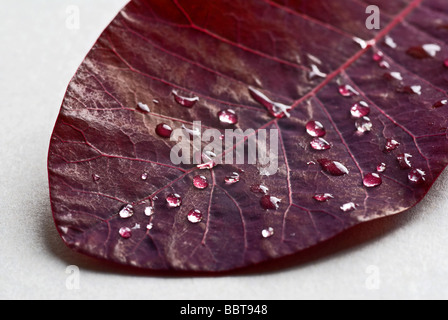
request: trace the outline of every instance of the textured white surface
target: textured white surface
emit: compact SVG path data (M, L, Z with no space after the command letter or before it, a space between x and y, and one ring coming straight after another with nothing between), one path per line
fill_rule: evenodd
M21 0L0 2L0 183L0 299L296 299L403 299L448 298L448 198L448 170L444 173L423 202L413 209L399 216L359 227L318 248L300 256L281 269L215 277L173 277L136 274L102 264L72 252L62 243L53 224L49 201L46 162L49 139L68 83L92 45L127 0L49 0L43 1ZM65 268L71 265L79 266L79 290L68 290L66 281L71 279ZM76 11L67 10L74 3L80 11L80 29L71 30L71 14Z

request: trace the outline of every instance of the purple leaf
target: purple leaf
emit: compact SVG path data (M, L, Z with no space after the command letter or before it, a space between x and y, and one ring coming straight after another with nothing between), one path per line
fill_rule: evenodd
M294 1L244 0L133 0L115 19L95 44L69 85L51 142L49 157L50 190L54 219L64 242L76 251L98 258L150 270L181 270L211 272L233 270L293 254L320 243L360 223L403 212L420 201L448 163L448 67L448 21L446 0L401 0L397 1L325 0ZM199 135L212 127L224 134L226 129L278 130L278 171L269 173L259 164L219 164L210 150L192 156L197 163L175 165L169 154L176 143L169 139L170 133L180 128L192 144ZM367 30L365 7L376 3L381 9L381 30Z

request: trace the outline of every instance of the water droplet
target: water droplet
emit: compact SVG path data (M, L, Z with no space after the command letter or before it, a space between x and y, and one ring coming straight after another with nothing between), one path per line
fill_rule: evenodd
M373 56L373 60L376 62L382 61L384 58L384 54L382 53L384 52L378 51L374 53Z
M384 43L388 46L393 49L396 49L397 48L397 44L395 42L393 38L388 35L385 38Z
M434 44L425 44L425 45L413 47L409 48L406 52L406 53L414 58L419 59L434 58L441 49L440 45Z
M364 101L360 101L360 102L354 104L351 108L351 115L355 118L360 118L365 117L369 115L371 110L368 104Z
M399 86L396 90L397 92L402 93L414 94L421 95L422 93L421 94L422 87L419 85L415 85L413 86Z
M219 121L224 124L229 124L233 125L238 123L238 118L234 110L228 109L227 110L223 110L218 113Z
M173 90L172 93L174 97L176 102L180 105L187 108L191 108L199 101L199 97L193 96L195 97L188 97L180 95L178 91L177 90Z
M387 61L383 60L384 61L380 61L378 64L379 67L383 69L390 69L391 66L390 65Z
M409 172L408 177L409 181L415 184L420 184L425 182L426 180L425 175L426 177L426 173L423 170L419 169L413 169Z
M148 107L149 106L141 102L140 101L137 105L138 109L143 112L148 113L150 112L150 108Z
M153 223L149 223L146 228L148 231L152 230L154 226L154 224Z
M98 175L97 174L93 174L92 177L93 181L96 182L100 180L102 178Z
M320 69L314 64L312 64L311 67L312 69L309 74L309 79L311 80L317 77L324 78L328 77L326 76L328 75L320 71Z
M359 119L357 119L355 124L357 131L361 133L370 132L372 129L373 125L369 117L363 117Z
M358 96L359 94L352 86L345 84L347 85L341 85L339 88L339 92L342 96L347 97Z
M311 161L307 162L307 165L316 165L316 162L314 161Z
M391 152L397 149L400 145L401 144L397 141L393 139L387 139L387 141L385 147L385 152Z
M196 224L202 222L203 218L201 211L193 209L188 213L187 218L190 223Z
M206 170L206 169L210 170L217 166L217 164L215 160L214 159L216 156L217 155L210 151L206 151L202 153L201 157L202 163L198 165L197 166L198 169L202 170Z
M149 175L149 173L148 172L144 172L141 176L141 178L144 182L145 181L148 179Z
M354 42L358 44L362 49L366 49L369 44L369 42L357 37L354 37L352 38Z
M159 104L160 103L159 100L155 99L153 99L153 103L155 104Z
M182 204L182 199L180 195L176 194L171 194L167 196L166 200L168 208L177 208L181 206Z
M268 228L263 230L262 233L262 237L266 239L269 238L273 237L274 235L274 229L271 227Z
M403 79L403 78L400 72L387 72L385 73L384 73L383 77L388 80L397 80L402 81Z
M209 185L209 184L206 177L198 175L193 178L193 184L196 188L201 190L206 189Z
M154 215L155 211L155 208L151 206L147 206L149 207L146 207L144 213L145 211L145 215L149 217Z
M326 131L324 127L321 122L315 121L309 121L306 125L306 130L309 135L313 137L322 137L326 135Z
M268 98L268 97L258 90L252 87L249 87L249 92L253 99L259 103L267 109L271 115L277 118L282 118L285 116L289 118L291 116L290 113L289 113L292 107L276 102L275 102Z
M379 186L382 184L382 178L376 173L368 173L370 174L366 174L363 180L363 183L365 187L371 188Z
M156 134L163 138L170 138L173 131L173 130L169 125L162 123L163 124L159 124L156 128Z
M265 186L262 184L258 185L252 185L250 188L250 190L254 193L259 193L267 195L269 192L269 188Z
M130 204L129 204L125 206L120 210L119 214L121 218L126 219L131 218L134 214L134 209L132 205Z
M315 150L321 151L325 150L329 150L331 148L331 144L324 139L322 138L314 138L310 143L311 147Z
M234 172L232 175L225 177L225 183L228 185L232 185L238 183L240 180L240 175L238 173Z
M270 195L266 195L262 197L260 201L261 206L266 210L276 210L279 208L279 204L281 201L281 199L274 197Z
M326 172L334 176L339 176L346 175L350 172L349 171L344 165L339 162L326 159L319 159L318 161L321 165L322 169Z
M412 168L412 165L410 160L412 157L412 155L407 153L405 153L397 156L397 160L401 169L408 169Z
M121 229L120 227L119 233L122 238L127 239L131 238L132 234L132 230L130 228L126 227L122 227Z
M347 203L341 206L340 208L343 212L347 212L351 211L356 210L356 206L357 207L355 203L351 202L349 203Z
M448 67L448 60L447 58L444 62L444 65L447 69Z
M334 199L334 196L332 194L326 193L320 193L322 194L317 194L313 196L313 200L314 199L319 202L326 202L330 200L330 199Z
M387 167L388 166L384 163L382 163L378 165L376 170L378 171L376 172L382 173L386 171Z
M436 102L433 106L433 108L439 108L444 106L448 104L448 99L442 99L444 100L440 100Z

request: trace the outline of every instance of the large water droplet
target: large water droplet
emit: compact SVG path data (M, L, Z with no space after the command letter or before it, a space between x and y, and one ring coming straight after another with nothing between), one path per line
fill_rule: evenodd
M122 238L127 239L131 238L132 234L132 230L130 228L126 227L122 227L121 229L120 227L119 233Z
M163 138L170 138L173 131L173 130L169 125L162 123L163 124L159 124L156 128L156 134Z
M378 165L376 170L378 171L376 172L382 173L386 171L387 167L388 166L384 163L382 163Z
M196 188L201 190L206 189L209 185L209 184L206 177L198 175L193 178L193 184Z
M269 192L269 188L262 184L251 185L250 190L254 193L259 193L267 195Z
M421 184L425 182L426 180L425 175L426 177L426 173L423 170L419 169L413 169L409 172L408 177L409 181L412 183L417 184Z
M140 101L137 105L138 109L143 112L148 113L150 112L150 110L149 106L141 102Z
M346 212L347 212L351 211L356 210L357 205L355 203L351 202L345 204L340 207L341 211Z
M267 109L271 115L277 118L283 118L284 116L288 117L292 116L289 113L292 107L273 101L264 94L258 90L252 87L249 87L249 92L253 99L259 103Z
M326 131L324 127L321 122L317 121L309 121L306 125L306 130L309 135L313 137L322 137L326 135Z
M129 204L125 206L120 210L119 214L121 218L126 219L131 218L134 214L134 209L132 205L130 204Z
M313 200L314 199L319 202L326 202L330 200L330 199L334 199L334 196L332 194L328 193L321 193L313 196Z
M199 210L193 209L188 213L187 218L190 223L197 224L201 222L202 222L203 218L203 214Z
M311 147L315 150L321 151L328 150L331 148L331 144L324 139L322 138L314 138L310 143Z
M180 105L187 108L191 108L199 101L199 97L193 96L195 97L188 97L180 95L178 91L177 90L173 90L172 93L174 97L176 102Z
M397 160L399 165L401 169L408 169L412 168L411 160L412 156L411 154L405 153L397 156Z
M347 97L358 96L359 94L353 87L347 84L343 85L341 85L338 90L339 90L339 92L342 96Z
M168 208L177 208L181 206L182 204L182 199L180 195L176 194L171 194L166 197L166 200Z
M274 197L270 195L266 195L262 197L260 201L261 206L266 210L277 210L281 201L281 199Z
M262 237L266 239L269 238L273 237L274 235L274 229L271 227L268 228L263 230L262 231Z
M448 104L448 99L443 99L441 100L440 100L435 103L434 102L433 108L439 108L444 106Z
M218 117L220 122L224 124L229 124L233 125L238 123L238 118L234 110L228 109L227 110L223 110L218 113Z
M351 108L351 115L355 118L360 118L365 117L369 115L371 110L368 104L364 101L360 101L360 102L354 104Z
M318 161L321 165L322 169L326 172L334 176L340 176L345 175L349 173L349 171L344 165L337 161L334 161L326 159L319 159Z
M366 174L363 180L363 183L365 187L371 188L379 186L382 184L382 178L376 173L368 173L370 174Z
M372 131L373 125L369 117L363 117L361 118L356 120L355 125L356 128L359 133L364 133Z
M234 172L230 175L225 177L225 183L228 185L232 185L238 183L240 180L240 175L238 173Z
M400 145L401 144L397 141L393 139L387 139L385 147L385 152L391 152L397 149Z

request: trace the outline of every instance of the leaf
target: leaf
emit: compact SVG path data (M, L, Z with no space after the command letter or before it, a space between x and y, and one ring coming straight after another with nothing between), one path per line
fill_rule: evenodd
M403 212L422 199L448 162L448 116L447 93L448 88L447 5L445 0L368 1L381 8L381 30L368 30L365 26L367 4L359 0L307 1L232 0L133 0L115 19L95 44L69 85L51 142L49 157L49 176L54 219L64 241L70 248L91 256L141 268L156 270L219 271L232 270L300 252L363 222ZM253 130L256 135L263 129L278 129L278 172L267 172L259 163L236 165L214 163L211 153L204 152L202 165L173 164L169 154L176 143L167 138L178 127L193 138L211 128ZM194 126L194 121L201 121L201 127Z

